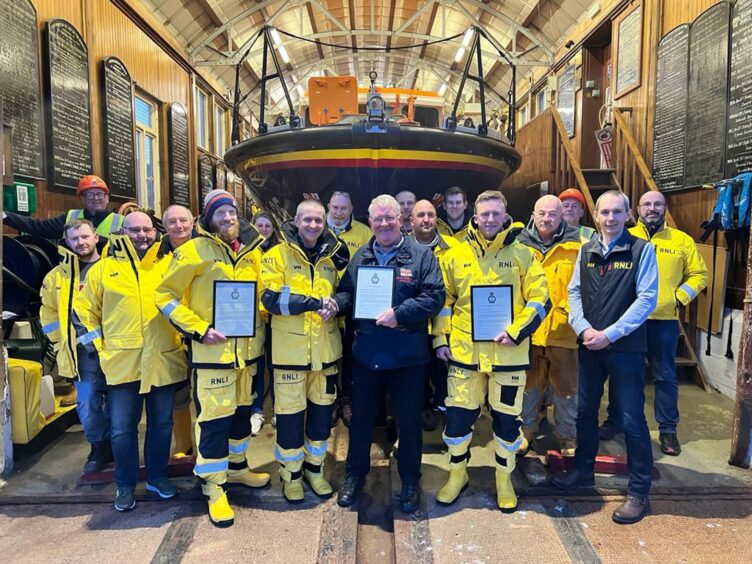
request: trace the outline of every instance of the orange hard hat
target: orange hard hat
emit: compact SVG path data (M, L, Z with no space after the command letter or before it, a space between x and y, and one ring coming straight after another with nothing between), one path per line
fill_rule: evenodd
M569 188L560 193L558 196L561 202L567 199L576 199L581 203L583 207L586 207L586 201L582 193L578 190L574 188Z
M77 188L77 195L81 195L83 193L87 190L94 189L98 189L102 190L109 195L109 190L106 184L103 179L98 176L94 175L84 175L79 181Z

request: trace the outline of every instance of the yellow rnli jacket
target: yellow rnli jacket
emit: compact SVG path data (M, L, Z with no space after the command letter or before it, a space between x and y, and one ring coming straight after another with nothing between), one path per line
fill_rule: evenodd
M350 223L346 229L340 231L338 238L345 242L349 251L349 256L352 256L360 247L368 242L372 236L372 232L370 228L364 224L353 219L351 219Z
M687 234L677 229L662 225L651 237L647 228L641 221L636 226L629 229L630 233L645 240L649 240L655 247L659 280L657 306L648 319L663 320L678 319L679 305L687 305L706 287L708 280L708 271L693 239Z
M258 298L261 294L260 274L262 252L260 248L263 238L253 226L242 220L239 239L242 246L237 253L221 239L206 230L201 217L197 230L198 235L175 250L162 282L156 289L156 304L166 319L188 339L190 367L202 369L225 369L242 368L256 361L262 356L265 337L264 324L265 313L256 308L255 337L234 337L218 344L205 344L200 342L214 321L214 281L256 281Z
M149 313L144 332L144 346L142 361L141 393L148 393L152 387L186 380L188 375L187 364L187 352L179 332L157 310L155 300L156 288L162 280L171 261L173 252L168 238L164 237L162 241L152 246L147 252L140 266L140 273L144 282L148 284Z
M282 242L263 256L261 274L264 290L262 301L265 308L271 315L272 341L271 365L295 369L319 371L334 365L342 355L342 343L336 316L325 321L315 312L322 307L322 298L334 296L340 276L349 261L348 247L328 229L324 231L315 250L315 258L308 255L300 243L294 223L290 221L280 227Z
M179 334L174 330L158 333L154 319L158 314L155 304L155 289L162 277L162 269L155 265L157 254L153 249L160 244L155 242L141 261L129 238L121 235L112 235L106 255L90 269L86 279L86 285L80 299L75 305L75 310L88 333L78 340L82 343L93 342L99 353L100 363L108 385L116 385L139 381L147 383L146 392L153 386L162 386L175 383L185 379L186 371L170 370L158 370L144 362L143 354L146 340L157 340L159 349L171 357L173 363L179 364L183 353Z
M60 263L44 277L40 293L41 301L41 307L39 313L43 331L53 344L55 349L58 371L61 376L68 378L78 378L76 341L77 337L75 328L72 321L72 317L74 302L80 297L80 272L78 256L67 248L60 245L58 249L61 259Z
M573 349L578 349L577 336L568 322L569 309L568 304L568 285L572 276L582 242L577 228L569 225L562 221L559 231L555 234L552 246L546 247L541 242L532 221L518 237L518 241L530 249L536 259L541 263L547 280L551 310L534 334L532 340L533 345L542 346L552 346Z
M533 256L532 251L515 240L523 227L516 223L501 231L490 243L485 241L473 226L469 227L467 240L449 250L442 259L442 270L447 294L445 307L433 321L434 349L448 343L453 359L450 364L483 372L496 372L519 371L530 368L530 338L546 316L550 308L546 278L542 266ZM493 342L473 342L472 337L471 287L478 285L503 285L512 286L513 308L513 322L505 330L516 344L508 346Z
M468 232L470 225L470 218L472 218L472 214L466 215L467 220L464 225L464 226L457 230L453 229L446 219L444 215L444 217L437 217L437 231L443 236L451 238L458 242L464 242L467 238Z

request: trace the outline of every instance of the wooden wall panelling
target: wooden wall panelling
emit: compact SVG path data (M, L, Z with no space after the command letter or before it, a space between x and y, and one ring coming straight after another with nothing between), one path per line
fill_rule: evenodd
M701 13L713 5L719 2L719 0L663 0L662 35L684 23L690 23Z

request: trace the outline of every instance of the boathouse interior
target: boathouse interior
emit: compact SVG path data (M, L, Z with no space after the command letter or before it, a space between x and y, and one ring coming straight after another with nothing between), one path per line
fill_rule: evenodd
M720 499L750 498L752 438L751 315L749 227L713 228L723 182L752 169L752 0L0 0L0 111L4 209L45 219L81 206L74 181L84 174L99 174L109 185L112 210L132 202L160 216L171 202L186 205L198 217L205 193L219 187L232 192L245 219L266 208L281 220L290 218L286 208L266 205L253 174L225 164L227 151L299 116L306 127L317 127L311 90L317 81L353 76L360 94L353 114L364 114L368 88L383 91L393 114L438 130L450 115L474 128L483 123L521 155L521 166L497 186L506 196L511 217L526 224L538 197L577 187L589 203L584 222L593 227L594 201L607 189L621 189L634 205L646 191L662 191L668 204L667 223L692 236L710 271L708 287L684 310L677 351L683 455L667 458L656 448L656 492L670 502L707 496L709 519ZM32 244L7 224L3 229L3 254L33 269L21 275L7 259L3 264L3 341L9 356L40 362L51 383L20 379L4 370L0 388L0 419L9 410L9 424L0 426L0 523L11 517L6 507L33 506L35 499L54 499L58 503L92 503L112 490L112 483L90 484L80 481L80 464L88 451L74 407L59 405L72 386L56 376L53 350L41 332L38 315L40 278L55 264L57 241ZM555 438L539 440L514 479L523 496L548 495L547 472L557 464ZM620 439L601 446L604 461L597 483L605 502L626 488L624 442ZM284 557L327 562L318 513L295 534L316 546L301 556L269 530L270 562ZM493 489L493 448L489 418L480 418L472 462L479 489ZM424 483L438 484L448 466L440 429L425 436ZM385 523L365 510L360 525L377 531L358 549L362 561L383 542L378 531L405 534L405 522ZM429 509L433 538L450 539L452 526L463 526L463 512ZM348 431L339 423L330 449L333 477L342 478ZM274 431L269 425L254 441L260 467L274 468ZM384 431L373 448L382 480L391 481L389 436ZM639 561L645 554L615 542L611 561ZM471 553L434 546L436 561L469 561ZM648 377L646 413L655 444L652 383ZM190 472L181 467L185 499L197 499ZM248 499L282 507L277 490ZM750 522L748 512L718 507L719 513ZM134 550L144 560L155 552L150 541ZM30 551L32 544L18 539L0 545ZM671 556L663 549L650 554L656 559ZM390 502L374 493L375 507ZM477 55L483 56L482 76L478 77Z

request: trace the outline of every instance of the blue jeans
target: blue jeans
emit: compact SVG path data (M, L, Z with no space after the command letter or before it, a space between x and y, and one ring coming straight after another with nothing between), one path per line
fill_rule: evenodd
M106 397L107 388L105 378L100 366L98 355L96 351L89 351L84 347L77 347L77 357L80 380L74 382L77 396L76 410L83 428L86 440L92 445L110 441L110 415Z
M677 346L679 337L679 326L677 320L647 320L648 351L647 358L654 381L655 396L654 401L654 408L655 418L661 433L676 433L679 420L678 401L679 389L675 363ZM622 426L618 415L612 407L612 392L609 391L608 421L614 424L618 427Z
M167 472L173 424L172 414L176 385L171 385L154 388L147 394L139 394L140 381L107 387L107 391L111 416L111 433L112 447L115 460L115 477L118 489L134 489L138 480L139 463L138 426L145 402L147 417L146 432L144 446L144 460L146 468L147 482L153 482L167 477Z
M586 474L592 474L599 445L598 416L605 380L609 377L609 388L614 391L611 395L612 404L619 421L623 424L627 451L629 474L628 494L644 497L648 496L651 484L653 463L651 442L644 411L644 384L645 376L643 353L604 350L592 352L581 345L579 352L577 436L577 448L575 456L575 468Z

